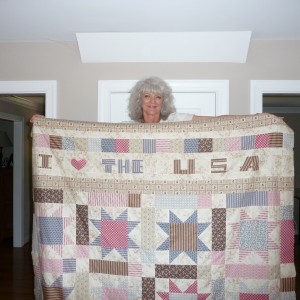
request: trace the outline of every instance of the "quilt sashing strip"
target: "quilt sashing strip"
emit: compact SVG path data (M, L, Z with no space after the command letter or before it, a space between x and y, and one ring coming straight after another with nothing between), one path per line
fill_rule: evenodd
M33 258L35 274L35 293L38 300L41 294L46 299L174 299L271 299L280 298L295 299L295 288L293 204L293 133L282 121L271 115L260 114L255 116L235 118L226 124L216 124L221 130L208 130L204 123L194 124L189 122L162 124L151 127L146 124L138 125L87 123L66 121L40 120L33 128L34 233Z

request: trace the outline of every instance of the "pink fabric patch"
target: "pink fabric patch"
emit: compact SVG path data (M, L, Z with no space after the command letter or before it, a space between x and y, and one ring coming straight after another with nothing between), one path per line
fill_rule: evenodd
M258 148L265 148L269 146L269 134L259 134L261 135L257 135L255 141L255 146L256 150Z
M140 264L133 264L129 263L128 266L128 276L132 276L141 277L142 275L142 265Z
M205 300L211 295L209 294L198 294L197 299L198 300Z
M128 153L129 151L129 140L127 139L116 139L115 144L117 154L118 153Z
M89 247L90 249L89 245L76 245L76 258L89 258L90 253L89 252Z
M258 279L268 279L269 277L269 271L268 266L260 265L251 265L241 264L231 265L229 264L225 266L225 271L226 277L237 278Z
M128 299L128 290L123 289L109 288L103 288L102 291L102 298L103 300L122 299Z
M179 288L172 280L169 280L169 289L170 293L183 294L197 294L197 281L194 282L185 290L184 291Z
M279 206L280 204L280 192L276 191L271 191L273 192L268 192L268 205L271 206Z
M63 263L61 259L49 259L43 258L45 259L41 260L41 264L42 272L57 273L59 273L58 274L63 272L63 267L62 263Z
M37 146L42 147L50 148L50 138L48 134L38 134L36 138L37 144Z
M228 138L227 141L227 149L228 151L232 151L241 150L241 138L239 137L231 137L233 138Z
M294 224L293 220L285 220L280 222L281 226L280 237L281 245L280 249L281 259L281 263L293 263L294 261Z
M223 251L212 251L212 264L215 265L224 265L225 263L225 252Z
M115 193L95 192L90 192L92 193L88 193L88 205L92 206L107 207L124 207L128 206L128 194L124 194L120 193L119 194Z
M166 139L157 139L156 142L156 151L159 152L171 152L171 141Z
M109 248L120 248L124 249L128 248L128 222L124 221L102 220L101 223L101 246Z
M166 292L157 292L157 295L163 300L169 300L170 298L170 294Z
M212 202L211 195L206 195L202 196L198 196L197 202L198 208L211 208L212 206Z

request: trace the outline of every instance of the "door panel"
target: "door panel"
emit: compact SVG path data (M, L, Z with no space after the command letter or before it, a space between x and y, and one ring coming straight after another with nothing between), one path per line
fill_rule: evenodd
M214 116L217 114L224 114L228 113L228 81L193 81L177 80L175 81L168 81L168 82L172 88L177 112L185 113L189 113L197 115L205 115ZM130 121L127 108L130 90L136 81L120 81L99 81L98 117L98 121L103 122L125 122Z

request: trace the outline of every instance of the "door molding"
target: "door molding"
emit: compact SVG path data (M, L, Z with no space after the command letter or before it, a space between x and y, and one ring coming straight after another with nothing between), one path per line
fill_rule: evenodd
M251 80L250 85L250 113L252 114L261 113L263 110L263 95L266 94L275 94L273 93L285 94L300 93L300 80Z
M224 115L229 113L229 80L166 80L174 92L180 92L184 93L195 92L208 92L215 93L216 101L216 115ZM98 122L110 122L110 102L111 94L116 93L129 93L131 89L138 80L98 80Z
M24 222L25 218L24 213L24 137L24 120L21 116L17 116L4 113L0 113L0 118L12 121L14 121L14 161L13 184L14 188L13 197L13 247L22 247L30 238L30 234L25 236L24 227ZM0 81L0 94L12 94L16 93L25 94L45 94L45 115L49 118L55 118L57 111L57 81Z

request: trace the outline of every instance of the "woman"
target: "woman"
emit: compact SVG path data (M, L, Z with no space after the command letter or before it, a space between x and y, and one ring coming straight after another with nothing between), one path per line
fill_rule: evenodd
M129 115L132 121L143 123L175 122L180 121L184 121L199 120L209 118L206 116L199 116L183 113L176 113L176 109L174 105L174 99L171 88L169 86L165 81L157 77L150 77L143 80L138 81L131 91L128 107Z

